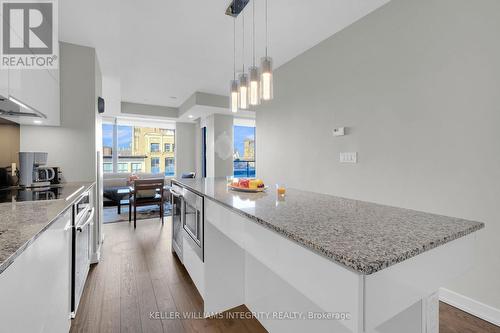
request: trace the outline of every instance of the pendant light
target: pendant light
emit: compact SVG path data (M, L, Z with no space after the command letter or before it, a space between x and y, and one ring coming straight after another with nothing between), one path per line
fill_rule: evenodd
M261 98L266 101L273 99L273 81L272 62L272 58L268 56L268 5L267 0L265 0L265 31L266 35L265 38L266 42L265 51L265 56L261 60L261 80L260 84L261 88Z
M238 80L236 80L236 22L236 18L233 18L233 80L230 81L230 108L233 113L235 113L238 111L238 107L239 99L238 101L239 93Z
M244 11L240 14L242 14L242 36L242 72L239 77L239 107L244 110L248 109L249 103L248 105L249 99L249 81L248 76L245 72L245 36Z
M253 60L252 65L249 69L250 84L249 101L249 105L256 105L260 104L260 81L259 68L255 64L255 0L252 0L252 46Z

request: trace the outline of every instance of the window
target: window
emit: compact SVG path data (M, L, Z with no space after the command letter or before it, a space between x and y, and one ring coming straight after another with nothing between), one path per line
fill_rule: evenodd
M158 157L155 157L151 158L151 173L156 174L156 173L160 173L160 162L159 164L160 159Z
M131 163L131 166L132 172L140 172L144 171L142 169L142 163Z
M105 173L109 173L113 172L113 170L112 163L103 163L103 172Z
M172 157L169 157L165 158L165 176L174 176L175 172L175 167L174 158Z
M164 173L170 176L174 175L175 154L174 150L175 140L175 130L168 128L134 126L132 120L130 124L103 123L102 127L103 131L103 168L105 163L109 163L105 172L134 172L157 173ZM125 166L120 166L120 164L125 164L127 169L125 171ZM165 161L168 157L169 164ZM112 138L116 138L116 143ZM120 118L116 121L120 122Z
M112 159L113 147L114 142L113 139L113 134L114 124L104 123L102 125L102 146L103 168L103 173L113 173L113 163Z
M123 173L128 172L128 164L126 163L118 163L118 172Z
M159 143L151 143L150 146L150 152L160 152L160 147Z
M233 173L235 177L255 177L255 126L234 126L234 158Z

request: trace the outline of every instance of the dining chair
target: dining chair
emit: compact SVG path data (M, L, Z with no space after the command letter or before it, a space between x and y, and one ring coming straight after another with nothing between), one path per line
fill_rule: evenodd
M163 225L164 221L164 191L163 191L165 179L163 178L156 178L152 179L138 179L133 182L133 189L131 189L131 194L130 198L129 209L133 208L134 220L134 230L136 227L136 220L137 207L155 205L159 205L160 209L160 218ZM129 212L129 224L131 221L131 215Z

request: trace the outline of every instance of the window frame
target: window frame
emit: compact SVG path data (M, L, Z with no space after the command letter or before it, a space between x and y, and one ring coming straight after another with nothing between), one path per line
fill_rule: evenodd
M160 143L154 142L150 142L149 145L149 151L152 153L161 153L161 150ZM157 150L154 150L152 149L153 145L157 146Z
M106 147L111 146L111 159L106 157L106 167L103 160L102 172L107 173L144 172L165 174L168 171L169 176L175 176L176 172L175 165L175 161L177 157L175 151L176 127L174 122L151 119L145 119L137 120L124 117L107 117L103 116L101 124L101 130L106 133ZM120 126L126 126L131 128L132 137L130 143L127 138L119 139ZM120 156L119 148L121 144L122 148L130 144L130 156L128 152L124 156ZM167 158L172 159L169 170L161 162ZM160 138L149 137L149 133L148 128ZM104 135L100 146L104 148ZM137 157L136 161L128 159L129 157ZM148 163L154 163L149 171ZM126 172L123 163L127 163L127 170ZM153 162L147 160L157 157ZM164 150L165 146L170 149ZM111 136L111 144L109 139Z

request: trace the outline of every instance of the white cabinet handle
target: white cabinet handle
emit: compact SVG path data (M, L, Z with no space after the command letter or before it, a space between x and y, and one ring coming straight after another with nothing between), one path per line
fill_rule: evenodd
M95 208L93 207L90 212L89 217L85 222L85 223L78 225L76 228L77 231L82 232L84 228L85 227L90 223L92 222L94 216L95 210Z

